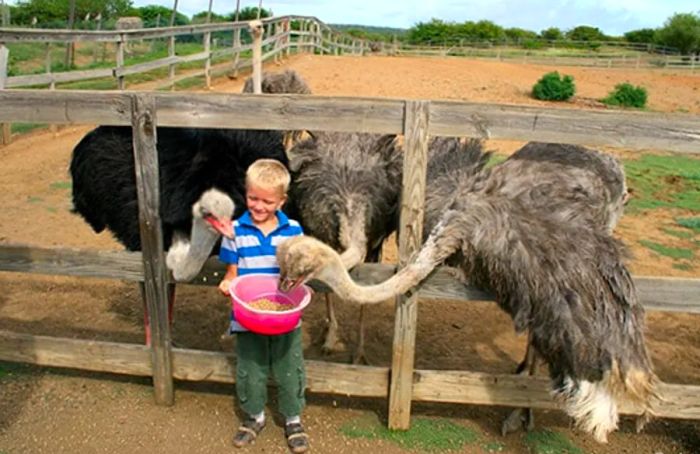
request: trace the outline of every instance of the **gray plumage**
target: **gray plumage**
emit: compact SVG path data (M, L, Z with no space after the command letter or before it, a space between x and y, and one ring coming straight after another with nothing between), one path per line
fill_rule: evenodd
M297 94L312 94L311 90L307 84L299 74L292 70L286 70L280 73L273 73L265 72L262 77L261 84L262 93L282 94L286 93ZM254 93L252 76L245 81L243 89L243 93Z
M644 311L638 300L633 282L624 262L624 247L609 234L620 215L626 191L621 167L609 157L582 147L532 143L524 147L500 165L475 173L447 165L433 167L442 170L441 175L434 174L426 201L426 241L409 264L387 282L370 286L357 286L343 269L333 251L309 238L289 241L278 250L282 285L314 277L325 282L342 298L373 304L396 294L404 293L424 279L438 265L445 262L458 265L475 284L492 290L500 307L510 315L518 332L529 331L531 344L548 365L554 394L578 425L602 442L617 425L619 403L626 401L639 405L645 414L651 414L656 380L644 342Z

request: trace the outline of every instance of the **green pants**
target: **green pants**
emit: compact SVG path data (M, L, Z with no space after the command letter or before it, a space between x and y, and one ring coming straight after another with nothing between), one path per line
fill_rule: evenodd
M267 401L267 389L268 377L271 373L278 387L278 405L279 411L285 418L300 415L305 403L305 372L303 358L301 327L286 334L274 336L261 335L250 332L237 332L236 353L237 357L236 384L236 390L241 408L249 415L261 413Z

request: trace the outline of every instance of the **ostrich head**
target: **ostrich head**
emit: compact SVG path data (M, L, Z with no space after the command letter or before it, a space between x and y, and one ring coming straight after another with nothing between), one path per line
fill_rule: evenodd
M277 253L277 258L280 268L279 288L283 291L290 291L313 278L317 278L328 265L336 264L340 267L339 271L344 272L344 268L337 253L327 245L312 237L306 236L297 236L289 239L278 246Z
M193 220L190 238L186 239L181 235L175 236L166 256L166 266L171 270L176 281L187 281L196 276L203 266L220 235L233 238L233 231L231 217L234 211L234 204L230 197L216 189L209 189L203 193L199 199L193 206Z
M234 211L234 204L230 197L218 190L212 188L203 193L199 200L193 206L193 220L204 220L209 228L225 237L232 238L233 234L231 218Z

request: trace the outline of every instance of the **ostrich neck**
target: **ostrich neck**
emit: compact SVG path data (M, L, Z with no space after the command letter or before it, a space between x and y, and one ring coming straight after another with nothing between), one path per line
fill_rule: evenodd
M339 215L339 243L344 250L340 256L344 268L349 270L365 260L367 248L367 240L365 232L365 204L350 197L347 203L346 210L351 216L344 214Z
M333 254L329 264L321 269L316 278L326 283L341 299L353 301L364 304L374 304L379 303L389 298L405 293L428 276L437 265L444 259L435 246L435 242L429 240L414 260L389 279L381 283L367 286L357 285L352 279L345 268L341 259L337 254Z
M205 224L203 219L195 217L193 221L190 242L189 242L186 256L178 263L177 268L172 271L177 280L188 280L197 275L208 258L219 236L218 234L211 231Z

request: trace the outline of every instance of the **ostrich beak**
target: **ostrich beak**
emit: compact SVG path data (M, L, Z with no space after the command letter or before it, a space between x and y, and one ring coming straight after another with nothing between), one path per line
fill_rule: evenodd
M304 282L304 278L305 277L301 276L296 279L292 279L285 277L280 276L278 286L281 291L286 293L295 289Z
M223 236L232 239L233 237L233 229L231 219L223 217L222 218L218 218L210 214L205 216L204 215L204 220L210 224L214 230L215 230Z

